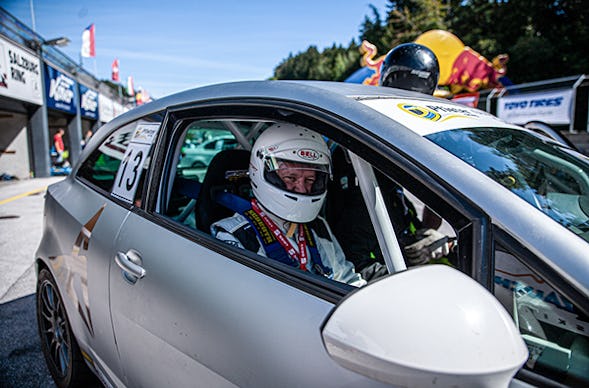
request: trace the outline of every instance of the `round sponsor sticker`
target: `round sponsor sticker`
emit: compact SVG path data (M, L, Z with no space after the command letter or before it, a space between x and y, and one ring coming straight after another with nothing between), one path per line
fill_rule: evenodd
M419 106L405 103L401 103L397 105L400 109L415 116L425 119L433 121L438 121L441 117L441 115L435 111L426 107Z

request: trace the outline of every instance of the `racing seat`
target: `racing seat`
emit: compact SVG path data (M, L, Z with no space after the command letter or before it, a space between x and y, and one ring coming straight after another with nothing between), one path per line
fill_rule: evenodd
M194 215L194 208L200 189L201 184L198 180L188 179L181 176L177 176L174 182L170 198L169 210L170 209L177 209L179 213L173 216L175 220L191 227L194 228L195 226L189 216ZM172 210L172 214L176 213Z
M226 207L218 203L216 199L217 195L222 192L228 192L247 199L251 198L251 189L249 177L247 175L249 165L250 151L239 149L229 149L221 151L213 157L208 167L207 172L203 180L197 200L195 208L196 228L210 235L210 227L213 222L232 216L234 212Z
M357 184L357 178L346 150L339 145L332 148L332 174L333 178L328 184L326 207L326 218L347 259L353 262L357 270L361 270L373 262L370 253L374 253L379 260L382 256L371 220L359 186Z

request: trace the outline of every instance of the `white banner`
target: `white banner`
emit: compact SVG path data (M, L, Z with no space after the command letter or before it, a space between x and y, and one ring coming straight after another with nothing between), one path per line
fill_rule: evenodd
M570 123L570 114L573 89L563 89L554 91L534 93L525 93L498 98L498 103L497 116L502 119L508 122L521 125L533 121L540 121L549 124L561 125Z
M101 122L108 122L114 118L115 116L114 112L113 101L104 95L99 93L98 103L99 101L99 118Z
M0 36L0 94L9 97L33 103L39 105L43 105L41 85L41 64L39 58L4 39Z
M102 94L99 94L98 99L98 108L99 118L101 122L108 122L119 115L129 110L117 101L114 101Z

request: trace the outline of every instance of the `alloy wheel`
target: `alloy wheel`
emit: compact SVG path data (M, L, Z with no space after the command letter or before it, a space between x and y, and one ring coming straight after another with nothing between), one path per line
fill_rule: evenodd
M40 309L41 318L40 325L42 337L48 350L49 356L61 378L66 377L71 366L71 341L68 324L63 305L58 292L50 281L44 280L39 289L41 298Z

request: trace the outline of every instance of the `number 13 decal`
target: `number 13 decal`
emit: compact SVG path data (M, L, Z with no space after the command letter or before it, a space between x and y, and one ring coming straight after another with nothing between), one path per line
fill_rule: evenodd
M119 168L112 192L113 195L128 202L132 203L134 199L138 184L144 169L143 167L146 157L149 153L151 145L145 144L131 143L128 147Z
M131 152L126 155L122 163L122 172L117 186L121 187L125 179L125 188L128 192L132 189L137 181L138 176L141 172L139 169L141 168L144 154L142 150L137 151L133 156L133 149L131 149ZM125 175L128 167L131 168L130 175ZM131 166L129 167L129 160L132 159Z
M128 202L133 203L137 189L143 173L145 173L144 165L159 129L159 123L140 123L134 131L130 142L126 150L118 169L117 174L112 192L112 195Z

